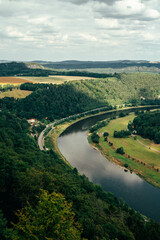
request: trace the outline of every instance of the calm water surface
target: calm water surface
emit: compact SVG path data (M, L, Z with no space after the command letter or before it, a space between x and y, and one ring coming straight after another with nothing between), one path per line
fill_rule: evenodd
M136 210L147 216L155 219L160 222L160 189L156 188L149 184L133 173L126 172L121 168L108 160L102 156L100 152L92 148L89 144L87 140L87 132L88 128L100 120L105 119L107 115L98 116L83 120L75 124L70 127L59 137L58 142L58 146L60 150L65 157L72 166L77 168L80 173L85 175L93 182L102 186L105 191L109 191L119 198L121 198L130 206Z

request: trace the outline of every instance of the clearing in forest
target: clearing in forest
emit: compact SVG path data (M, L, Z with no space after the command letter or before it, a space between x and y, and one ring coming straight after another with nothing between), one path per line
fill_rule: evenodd
M5 92L1 92L0 94L0 98L9 97L13 97L17 99L18 98L24 98L31 94L32 92L33 91L28 91L17 89L12 89L11 91L9 90Z

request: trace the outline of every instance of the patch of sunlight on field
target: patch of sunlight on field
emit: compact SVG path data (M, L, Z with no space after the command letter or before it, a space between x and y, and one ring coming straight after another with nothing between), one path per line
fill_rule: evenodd
M64 83L65 81L69 81L84 80L94 79L95 78L80 76L54 76L51 75L47 77L24 77L22 78L26 80L33 81L35 83L45 83L60 84Z
M18 89L14 89L11 91L9 90L5 92L0 93L0 98L9 97L13 97L17 99L18 98L24 98L31 94L33 92L31 91L26 91Z

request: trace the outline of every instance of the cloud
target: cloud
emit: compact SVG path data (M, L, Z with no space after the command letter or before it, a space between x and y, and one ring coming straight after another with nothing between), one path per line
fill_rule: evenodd
M147 21L157 19L160 17L158 10L151 8L150 4L149 6L148 6L139 0L133 0L135 1L129 0L120 0L122 1L117 1L113 6L109 6L103 3L102 3L99 5L95 6L95 12L99 13L99 16L101 16L104 18L127 19L134 19L138 20Z
M152 49L157 49L157 45L160 41L160 36L158 32L160 21L160 7L157 0L93 0L36 0L0 0L0 40L1 46L4 46L2 53L1 58L5 59L14 57L20 59L29 58L37 59L62 60L67 59L96 60L129 58L148 58L153 55ZM147 52L143 50L145 42L145 49L148 43ZM155 56L159 57L157 50ZM143 51L146 55L143 57Z
M69 2L73 4L80 5L84 4L89 3L95 2L104 3L108 5L113 5L116 1L120 1L118 0L59 0L65 2L65 3Z

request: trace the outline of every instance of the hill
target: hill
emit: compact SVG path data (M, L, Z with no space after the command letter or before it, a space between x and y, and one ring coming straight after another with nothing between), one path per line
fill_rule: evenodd
M114 75L112 74L100 73L96 73L84 71L69 71L71 72L65 71L57 71L50 69L48 69L47 65L45 69L41 64L30 62L31 63L15 62L11 62L7 63L0 63L0 76L37 76L42 77L52 75L74 76L82 76L98 78L111 77Z
M64 117L96 108L104 106L112 106L124 104L130 104L134 106L141 104L160 104L159 94L160 95L160 74L152 74L138 73L136 74L122 74L115 77L110 78L79 81L68 82L61 85L36 84L28 83L21 85L21 90L28 90L34 92L24 99L18 100L16 101L15 99L9 98L0 99L0 108L4 109L6 108L13 112L17 113L17 115L21 117L42 119L46 117L52 121L55 119L63 118Z
M142 61L144 60L134 61L127 60L111 61L85 61L67 60L69 61L54 62L48 61L50 62L40 61L34 61L41 64L46 67L50 68L59 69L79 69L102 68L117 69L121 69L122 72L126 72L124 71L128 68L132 68L132 71L136 71L137 73L141 68L141 71L146 71L148 70L155 71L159 71L160 67L160 62Z

